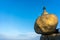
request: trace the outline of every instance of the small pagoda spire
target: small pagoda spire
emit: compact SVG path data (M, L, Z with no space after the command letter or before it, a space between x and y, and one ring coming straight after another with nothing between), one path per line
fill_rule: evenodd
M43 11L46 11L46 7L43 7Z
M43 7L43 14L48 14L47 10L46 12L46 7Z

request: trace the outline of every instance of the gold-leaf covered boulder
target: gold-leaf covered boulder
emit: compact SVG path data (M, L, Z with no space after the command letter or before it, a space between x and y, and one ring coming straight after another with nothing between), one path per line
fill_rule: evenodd
M48 11L47 13L45 7L43 13L40 17L37 18L34 28L36 32L41 31L43 33L50 33L54 32L58 23L58 21L57 16L56 16L53 14L48 14Z

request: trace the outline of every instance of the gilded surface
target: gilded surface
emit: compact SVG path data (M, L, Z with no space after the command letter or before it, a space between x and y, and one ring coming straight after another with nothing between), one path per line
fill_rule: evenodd
M45 9L43 13L37 20L36 23L39 27L41 30L41 31L46 33L47 32L53 32L56 28L58 21L57 17L53 14L48 14ZM36 29L37 29L37 28L36 27Z

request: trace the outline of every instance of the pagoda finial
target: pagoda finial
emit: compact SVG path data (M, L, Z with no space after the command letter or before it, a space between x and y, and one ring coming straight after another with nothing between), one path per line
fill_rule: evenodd
M48 12L46 12L46 7L44 5L43 10L43 14L48 14Z
M43 10L46 10L46 7L44 5Z

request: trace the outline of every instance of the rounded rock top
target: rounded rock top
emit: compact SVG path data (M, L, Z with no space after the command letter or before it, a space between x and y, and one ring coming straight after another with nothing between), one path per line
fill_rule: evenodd
M58 23L58 19L57 16L53 14L48 14L48 12L46 12L46 9L44 8L43 14L37 18L36 23L38 26L41 32L43 32L43 33L50 33L50 32L54 32L55 29L55 30ZM35 26L36 27L36 26ZM37 29L37 28L36 29Z

